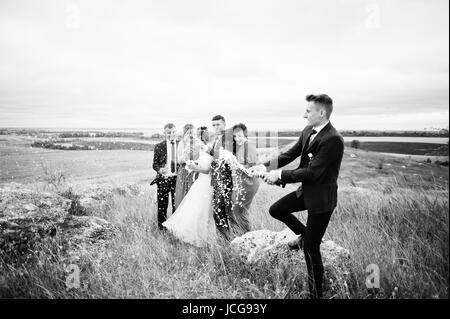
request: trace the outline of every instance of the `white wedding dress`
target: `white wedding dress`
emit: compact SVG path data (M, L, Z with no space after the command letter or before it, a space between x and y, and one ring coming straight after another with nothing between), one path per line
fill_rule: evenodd
M212 207L213 189L211 185L211 178L210 174L199 173L198 179L194 182L174 213L162 225L172 232L174 236L183 241L199 247L203 247L216 242L216 229L214 219L212 213ZM203 168L209 168L214 157L202 151L197 161L199 166Z

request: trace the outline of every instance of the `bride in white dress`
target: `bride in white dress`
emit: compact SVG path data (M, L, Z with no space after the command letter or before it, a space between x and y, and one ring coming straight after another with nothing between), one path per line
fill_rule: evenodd
M213 189L211 185L210 167L213 157L207 153L207 146L201 150L197 163L197 171L199 171L199 175L197 179L192 185L173 215L170 216L163 224L174 236L183 241L198 247L203 247L216 242L216 228L212 212L212 207Z

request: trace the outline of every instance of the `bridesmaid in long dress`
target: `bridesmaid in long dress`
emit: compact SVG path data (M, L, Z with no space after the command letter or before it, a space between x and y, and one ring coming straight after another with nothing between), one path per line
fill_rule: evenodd
M205 142L202 139L204 127L199 128L196 134L195 127L191 124L186 124L183 129L183 137L179 144L177 152L180 164L180 168L178 169L175 193L175 208L177 208L195 181L198 177L198 173L187 169L186 166L186 162L190 160L197 160L202 146Z
M232 212L236 221L236 225L234 225L234 233L238 236L250 231L250 227L248 213L250 206L255 195L259 188L260 183L258 178L250 177L240 172L233 171L233 184L232 201L233 205ZM248 133L247 128L244 124L240 123L233 126L233 153L236 157L239 163L248 168L254 165L258 162L256 144L248 141Z

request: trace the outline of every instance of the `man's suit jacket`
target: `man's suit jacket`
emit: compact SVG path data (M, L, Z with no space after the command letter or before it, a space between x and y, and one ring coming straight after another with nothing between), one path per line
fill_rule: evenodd
M337 204L337 181L344 151L344 142L342 137L329 122L316 136L309 146L305 144L313 128L310 126L305 127L298 141L291 149L280 155L276 161L271 161L264 164L270 169L278 169L290 163L300 156L301 158L300 164L296 169L290 170L283 170L281 176L282 183L296 183L301 182L302 184L297 190L297 197L300 197L303 193L305 205L309 212L314 213L320 213L333 211ZM308 154L311 154L311 160Z
M210 154L214 159L211 164L211 185L214 189L214 194L217 195L224 190L220 191L220 187L225 187L232 188L232 173L230 168L228 164L223 165L219 170L218 165L218 160L220 152L221 147L229 151L233 151L233 135L232 130L225 130L220 139L217 143L213 144L211 149Z
M156 178L149 184L152 185L159 182L163 176L159 173L159 171L162 167L166 166L167 160L167 147L166 140L163 141L155 145L154 149L153 168L157 173ZM178 147L178 143L179 143L176 139L176 146L175 148L177 151ZM175 170L178 170L179 166L178 162Z
M225 130L221 138L217 143L212 145L213 146L210 152L210 155L214 157L214 159L218 159L219 155L220 148L222 147L228 151L232 151L233 149L233 134L232 130Z

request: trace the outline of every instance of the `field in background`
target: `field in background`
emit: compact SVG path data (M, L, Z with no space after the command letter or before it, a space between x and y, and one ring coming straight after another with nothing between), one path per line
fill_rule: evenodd
M19 182L40 190L47 190L56 176L64 176L58 188L73 187L76 191L92 184L119 184L133 182L145 184L145 195L131 198L117 196L106 210L97 214L118 226L119 232L105 256L100 258L87 252L79 265L82 270L82 288L66 291L64 279L66 275L64 265L54 262L51 256L43 256L42 262L35 266L12 269L0 276L1 281L9 283L7 293L3 292L2 297L100 298L301 298L305 296L304 278L299 278L292 264L252 271L238 263L225 247L198 249L182 244L159 232L156 226L156 188L148 185L154 174L151 168L153 153L149 151L67 151L30 148L29 141L21 138L0 136L0 183ZM330 239L350 250L352 257L352 271L355 275L351 285L351 295L340 294L325 296L329 298L367 298L365 266L376 263L380 268L381 280L380 298L448 298L449 260L448 184L449 172L447 167L421 161L409 156L392 156L346 147L339 182L339 204L333 216L324 239ZM289 185L284 189L263 184L255 197L250 214L253 229L282 230L284 225L270 217L268 210L271 204L285 194L295 189L297 185ZM305 222L305 212L296 214ZM270 155L270 150L264 150L266 156Z
M29 141L33 147L49 149L74 150L137 150L152 151L155 144L165 138L159 129L145 129L141 131L134 129L102 129L50 129L0 128L0 139L2 136L8 140L12 137ZM438 131L341 131L347 146L355 140L359 142L359 148L370 151L400 154L438 156L448 156L448 129L442 129ZM301 131L260 131L256 132L250 130L248 136L253 142L257 142L259 148L283 147L296 141Z
M28 184L46 184L47 172L63 172L66 179L75 185L85 186L90 184L139 182L147 182L154 174L151 168L153 157L153 152L124 150L98 151L75 151L53 150L30 147L30 140L21 137L9 138L0 137L0 183L13 182Z
M156 173L152 170L153 151L141 150L79 150L73 151L48 149L31 147L31 144L36 140L32 137L11 135L0 135L0 183L11 182L26 183L45 183L46 172L50 170L64 172L66 178L73 184L81 187L94 183L115 183L119 184L131 182L146 183L152 180ZM419 175L425 169L426 175L432 170L438 178L445 178L445 169L433 164L436 160L443 161L448 160L448 156L395 156L358 150L346 147L346 154L354 153L358 154L359 161L376 162L373 166L384 165L384 173L388 174L399 169L403 170L402 166L408 166L408 170L412 170ZM274 150L262 148L258 150L261 162L269 158ZM286 149L293 141L282 139L279 144L281 149ZM349 158L343 165L341 176L345 175L346 167L354 160ZM364 172L358 179L367 179L369 172ZM271 145L267 144L259 144L260 147ZM109 137L108 144L113 142ZM429 158L431 163L424 162ZM296 165L292 162L291 167Z

